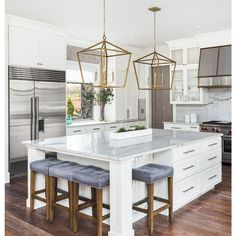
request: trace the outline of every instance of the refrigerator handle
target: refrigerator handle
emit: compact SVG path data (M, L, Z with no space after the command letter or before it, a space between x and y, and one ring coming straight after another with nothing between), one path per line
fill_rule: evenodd
M39 139L39 97L35 97L35 135L36 139Z
M33 97L31 97L30 101L31 99L31 140L34 140L35 138L35 98Z

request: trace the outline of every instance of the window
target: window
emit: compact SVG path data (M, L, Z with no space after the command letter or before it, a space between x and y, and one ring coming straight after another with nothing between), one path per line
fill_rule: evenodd
M84 85L80 82L82 82L78 67L78 62L72 61L67 61L66 82L67 80L67 102L69 98L70 99L75 109L75 111L73 115L73 119L93 119L93 101L94 91L91 85L93 83L96 76L96 65L92 64L86 64L86 71L84 71L84 76L86 77L86 81L91 81L91 84Z

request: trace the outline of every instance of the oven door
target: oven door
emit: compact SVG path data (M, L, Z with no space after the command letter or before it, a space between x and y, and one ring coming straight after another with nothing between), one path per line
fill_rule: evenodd
M223 136L222 139L222 151L223 153L222 158L222 162L225 163L231 163L231 137L227 136Z

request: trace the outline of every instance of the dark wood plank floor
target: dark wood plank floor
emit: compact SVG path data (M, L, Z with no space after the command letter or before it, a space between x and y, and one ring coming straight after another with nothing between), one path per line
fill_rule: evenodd
M155 218L155 231L154 235L167 236L226 236L231 235L231 168L228 166L223 166L223 182L218 185L215 189L205 194L198 199L177 211L174 215L174 223L170 225L165 217L159 216ZM30 215L29 211L25 206L26 193L27 187L26 178L21 177L6 185L6 236L50 236L54 235L59 236L84 236L95 235L95 224L90 222L86 222L82 219L79 219L79 233L72 233L69 228L68 217L66 213L59 210L57 212L57 217L53 223L48 222L45 218L45 213L43 208L38 210L32 215ZM138 236L143 236L148 235L146 218L134 223L135 235ZM106 235L109 230L108 226L104 224L104 235Z

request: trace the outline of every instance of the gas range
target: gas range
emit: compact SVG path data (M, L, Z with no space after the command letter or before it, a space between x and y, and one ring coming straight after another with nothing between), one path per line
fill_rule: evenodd
M201 126L200 124L201 132L206 132L221 133L225 136L231 137L232 132L231 129L231 122L225 121L205 121L207 122L202 122Z

